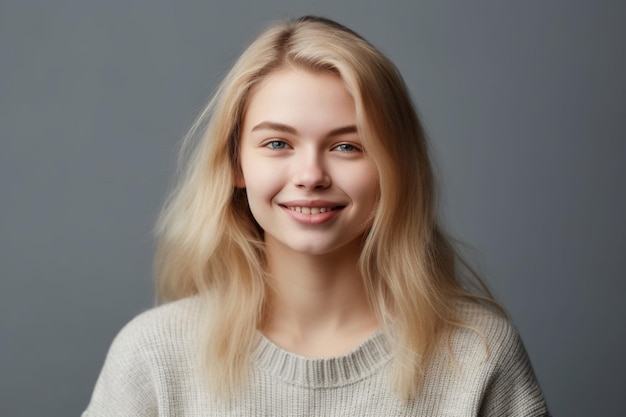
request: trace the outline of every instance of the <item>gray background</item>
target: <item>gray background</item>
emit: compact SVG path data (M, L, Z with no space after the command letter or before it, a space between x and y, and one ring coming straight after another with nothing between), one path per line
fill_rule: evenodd
M121 325L152 304L151 264L153 247L151 229L172 176L178 142L215 85L255 33L272 19L312 12L332 17L363 34L396 62L412 91L432 141L442 182L442 210L452 233L475 248L480 269L520 330L553 414L565 416L616 416L623 412L625 334L624 282L626 143L625 139L626 8L621 1L399 1L395 2L273 1L3 1L0 5L0 380L0 416L76 416L85 408L108 347Z

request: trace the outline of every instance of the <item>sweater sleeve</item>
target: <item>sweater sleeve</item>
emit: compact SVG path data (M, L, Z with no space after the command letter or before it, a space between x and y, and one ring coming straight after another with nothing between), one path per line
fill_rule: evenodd
M124 327L116 337L110 348L87 409L81 417L91 417L126 416L141 417L158 416L158 410L155 380L155 376L150 365L149 345L144 336L144 329L137 318Z
M512 325L508 324L503 330L500 342L493 347L492 358L493 371L483 398L480 411L480 416L489 417L539 417L550 416L541 390L538 384L526 351L518 334Z

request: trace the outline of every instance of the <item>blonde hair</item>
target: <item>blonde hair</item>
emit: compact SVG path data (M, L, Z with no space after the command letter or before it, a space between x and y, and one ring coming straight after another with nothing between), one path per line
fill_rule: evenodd
M244 191L234 185L239 168L238 155L239 130L252 89L270 73L286 66L294 66L312 71L330 71L339 75L355 102L358 134L377 168L380 181L379 202L371 227L365 238L359 264L367 294L380 320L394 331L394 358L393 387L404 397L414 396L418 391L429 361L444 330L461 325L454 306L459 298L493 301L488 292L478 295L465 289L459 281L459 266L465 265L438 225L436 213L434 180L424 132L401 76L393 64L373 46L354 32L328 19L308 16L299 19L270 25L242 54L192 128L183 149L184 172L166 204L157 225L158 243L155 265L158 293L162 301L171 301L199 293L210 293L215 304L206 355L215 390L231 392L244 382L250 354L256 340L256 331L263 321L267 286L262 232L250 213Z

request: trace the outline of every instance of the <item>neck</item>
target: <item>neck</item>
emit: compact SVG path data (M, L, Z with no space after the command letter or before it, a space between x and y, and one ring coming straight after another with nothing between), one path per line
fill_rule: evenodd
M332 253L321 255L311 255L294 252L272 241L266 241L266 252L271 281L267 315L263 328L264 333L279 346L306 356L318 356L341 353L354 347L378 328L378 322L368 299L358 267L358 258L360 254L360 245L356 242ZM330 339L334 342L334 347L328 345ZM321 352L318 346L326 346Z

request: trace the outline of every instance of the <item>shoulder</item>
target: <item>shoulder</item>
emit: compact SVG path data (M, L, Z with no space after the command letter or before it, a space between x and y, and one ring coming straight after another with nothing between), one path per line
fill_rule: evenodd
M455 332L453 338L466 346L469 344L479 346L486 347L489 352L490 357L506 355L515 351L524 350L518 332L509 319L499 312L482 305L476 302L466 301L460 301L457 305L457 311L462 324L460 329Z
M525 349L519 334L515 327L509 319L501 313L475 302L467 301L461 301L457 304L458 317L461 324L453 329L450 339L450 347L456 361L467 367L495 374L505 369L508 373L524 372L531 366Z
M475 357L479 357L483 363L491 367L495 372L504 369L509 373L523 372L527 369L531 369L531 364L519 333L511 321L504 314L475 302L461 301L458 305L458 314L463 326L453 333L453 346L457 347L456 351L459 352L459 345L466 354L468 345L473 348ZM480 350L483 354L479 355Z
M104 365L98 379L87 411L83 416L132 415L136 416L153 415L158 404L168 390L176 388L194 370L194 361L198 344L198 331L202 322L203 303L201 297L192 297L159 306L140 314L123 327L114 340L107 354Z
M122 330L129 328L139 330L153 330L160 328L183 325L195 315L200 314L203 305L202 298L198 296L192 296L163 304L152 308L139 314L130 321Z
M203 306L201 297L191 297L164 304L146 311L136 316L122 328L114 340L112 348L132 347L134 344L141 343L143 350L153 348L179 340L185 340L193 336L203 315Z
M480 407L481 415L515 415L544 416L548 414L542 392L537 381L525 348L518 332L510 320L501 314L477 303L464 301L459 303L458 312L463 325L452 333L451 346L453 354L466 375L471 375L472 386L479 387L481 402Z
M116 336L110 348L107 359L112 359L116 357L151 357L156 360L158 356L171 356L181 352L195 339L202 313L202 301L200 297L191 297L158 306L140 314L125 325Z

